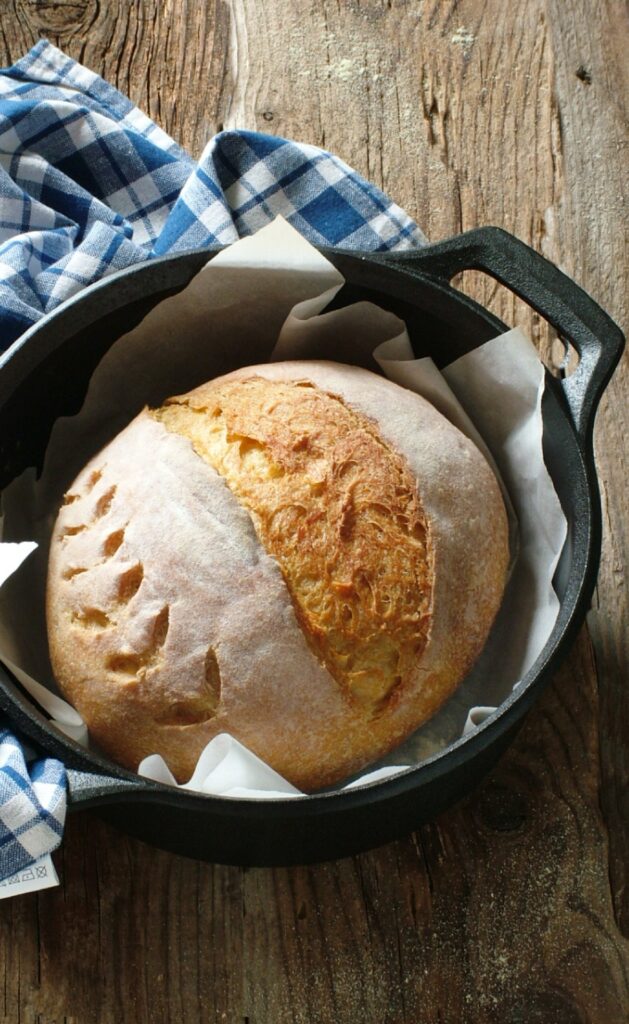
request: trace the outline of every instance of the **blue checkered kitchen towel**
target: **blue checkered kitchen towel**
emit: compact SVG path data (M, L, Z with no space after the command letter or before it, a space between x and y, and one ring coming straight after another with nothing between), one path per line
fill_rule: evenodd
M335 156L315 147L249 131L224 131L212 139L197 163L116 89L43 40L19 61L0 73L0 352L9 347L27 328L89 283L123 267L168 253L234 241L259 229L280 213L312 243L370 250L414 247L426 243L422 232L399 207ZM66 804L65 773L60 763L47 758L28 765L11 734L0 730L0 880L56 848L61 839Z

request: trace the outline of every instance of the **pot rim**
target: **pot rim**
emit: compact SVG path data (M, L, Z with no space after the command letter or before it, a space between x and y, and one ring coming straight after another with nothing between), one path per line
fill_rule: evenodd
M453 761L466 762L516 725L534 701L541 686L562 659L577 632L595 583L600 547L600 513L595 465L569 414L560 385L547 372L547 381L570 425L583 474L588 484L588 527L581 579L567 606L563 601L554 627L539 657L510 693L483 723L417 764L406 767L387 778L359 784L343 790L328 790L296 797L236 798L183 790L147 780L82 747L50 726L42 712L17 690L14 696L3 682L4 666L0 667L0 703L6 711L18 711L19 727L44 748L65 760L70 780L70 804L83 805L137 798L164 801L199 808L220 804L222 812L231 806L234 813L291 814L291 805L314 815L325 810L333 799L336 808L383 801L397 794L417 788L422 782L448 774ZM134 264L87 286L32 326L0 356L0 373L15 389L40 362L42 346L49 345L50 332L69 315L89 306L97 295L148 269L158 270L199 259L200 266L226 247L215 246L205 249L190 250ZM418 250L378 253L317 247L327 257L372 264L394 271L400 281L419 280L439 294L441 299L481 316L499 332L510 329L471 298L452 287L443 272L430 273L430 254L443 249L439 244ZM409 267L420 254L421 267ZM64 333L58 345L73 335ZM120 308L129 303L121 300L114 308Z

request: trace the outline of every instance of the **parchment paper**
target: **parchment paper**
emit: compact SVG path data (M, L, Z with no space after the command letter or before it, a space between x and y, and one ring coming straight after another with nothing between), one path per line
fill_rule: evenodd
M30 470L3 492L3 541L0 545L0 657L62 731L83 744L88 740L80 717L57 694L48 659L43 599L49 537L62 495L86 461L147 404L154 404L237 367L269 360L327 358L382 370L389 378L424 395L483 450L496 469L511 514L512 570L501 610L480 660L446 706L397 750L346 785L364 784L418 762L479 725L510 692L541 652L556 620L559 606L551 581L565 539L566 523L541 454L541 401L545 373L533 345L518 329L502 335L439 372L429 358L415 358L403 323L392 314L364 301L329 313L324 310L344 283L339 271L280 218L251 237L237 242L204 267L185 290L154 308L139 326L114 343L93 375L82 411L75 417L58 419L51 436L41 480ZM233 797L296 797L300 793L233 738L222 734L207 745L186 788ZM176 785L161 756L152 755L140 764L140 775Z

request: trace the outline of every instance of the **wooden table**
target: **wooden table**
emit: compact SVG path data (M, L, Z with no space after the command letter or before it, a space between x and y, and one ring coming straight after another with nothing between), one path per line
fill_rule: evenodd
M626 498L628 417L625 360L604 397L595 432L605 528L600 578L587 622L570 657L529 718L513 747L475 795L403 841L352 859L305 868L248 870L203 864L164 853L126 838L88 813L72 818L56 862L62 887L0 903L0 1019L7 1024L169 1024L224 1021L240 1024L459 1024L621 1024L629 1011L628 772L629 666L624 568L628 523ZM627 300L623 190L626 186L627 16L623 0L298 0L135 0L1 0L0 59L9 64L43 35L114 83L196 156L218 129L244 126L328 147L393 196L435 240L477 225L500 224L552 259L589 291L626 328ZM551 367L564 353L550 330L524 304L489 279L468 273L461 286L533 337Z

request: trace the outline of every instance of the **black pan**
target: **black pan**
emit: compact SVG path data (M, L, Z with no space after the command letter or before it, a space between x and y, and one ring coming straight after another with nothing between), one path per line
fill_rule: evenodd
M335 299L335 307L366 298L404 318L418 355L430 354L440 367L509 328L448 284L454 275L465 269L482 269L512 289L574 345L581 359L574 374L561 382L549 376L542 407L546 462L568 521L568 536L555 577L561 612L545 648L516 691L477 730L421 764L387 780L341 793L318 794L290 800L238 800L181 792L147 781L84 749L57 732L10 675L0 665L0 706L14 727L40 749L61 759L68 767L70 811L91 808L132 835L169 850L207 860L242 865L283 865L335 858L373 847L408 833L471 790L507 746L529 708L568 651L588 607L598 569L601 535L600 503L592 447L592 429L597 405L623 349L623 337L617 326L578 286L530 248L500 229L484 227L417 251L381 254L322 250L348 282ZM213 253L206 250L180 254L131 267L91 286L38 323L0 358L0 489L30 465L40 466L54 419L79 411L91 373L112 342L136 324L156 303L182 289Z

